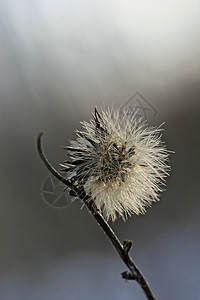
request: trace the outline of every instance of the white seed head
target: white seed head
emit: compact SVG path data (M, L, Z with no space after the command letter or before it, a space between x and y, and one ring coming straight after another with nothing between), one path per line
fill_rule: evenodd
M70 146L66 147L68 160L62 163L63 171L67 172L68 179L84 187L86 194L91 196L100 212L102 213L106 219L114 221L119 214L125 221L126 217L133 213L137 214L145 212L145 207L150 206L153 201L159 200L158 195L162 190L169 167L166 163L168 159L169 153L161 139L161 133L162 129L159 127L150 127L130 109L120 109L109 108L99 114L96 108L91 122L81 122L84 131L77 131L78 137L76 141L71 141Z

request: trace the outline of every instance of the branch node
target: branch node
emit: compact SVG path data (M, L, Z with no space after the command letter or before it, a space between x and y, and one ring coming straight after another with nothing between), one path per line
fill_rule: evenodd
M123 279L130 280L136 280L137 279L137 275L136 275L131 272L125 271L121 274Z
M133 243L131 240L125 240L123 243L123 248L126 254L127 256L132 247Z
M76 192L72 190L70 190L69 193L69 195L73 197L77 196ZM67 189L67 188L66 187L66 189Z

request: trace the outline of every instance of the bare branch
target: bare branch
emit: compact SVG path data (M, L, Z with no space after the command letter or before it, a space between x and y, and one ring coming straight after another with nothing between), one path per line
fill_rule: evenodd
M62 182L74 193L82 200L88 209L109 239L117 251L123 261L130 271L130 272L126 271L122 273L122 277L127 280L136 280L146 295L147 299L152 300L156 300L145 278L130 256L129 253L132 245L132 241L126 241L122 244L110 226L99 212L93 200L89 196L85 194L83 187L78 187L73 184L68 180L63 177L49 162L44 153L42 145L42 139L43 133L39 133L37 140L37 149L41 159L44 163L48 169L56 178Z

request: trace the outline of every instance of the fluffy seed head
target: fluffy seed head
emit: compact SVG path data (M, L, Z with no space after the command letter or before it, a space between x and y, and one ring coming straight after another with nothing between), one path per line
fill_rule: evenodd
M142 119L138 119L136 113L129 109L122 110L111 108L99 113L95 107L93 118L90 122L81 122L84 131L76 131L78 136L77 140L70 142L70 146L66 147L68 159L61 165L67 174L68 179L77 184L83 186L86 193L92 197L97 207L107 220L115 220L118 214L125 220L127 216L133 213L137 214L145 212L145 207L150 206L152 202L158 200L158 193L162 191L162 186L164 183L164 178L168 175L167 171L170 167L165 164L168 158L168 152L164 144L161 140L161 133L162 129L159 127L148 127Z

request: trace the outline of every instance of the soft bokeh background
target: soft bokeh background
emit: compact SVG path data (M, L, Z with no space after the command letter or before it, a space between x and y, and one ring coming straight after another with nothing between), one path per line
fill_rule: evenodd
M133 216L125 224L121 219L112 226L122 240L131 238L134 242L132 256L145 275L158 299L200 299L200 243L199 190L200 144L199 140L200 110L199 98L200 94L200 4L198 0L175 1L154 0L96 1L42 0L1 0L0 5L0 183L1 188L0 213L0 300L81 299L146 299L135 282L124 282L119 274L126 269L109 242L85 208L81 209L81 204L77 200L67 208L55 209L46 204L41 195L41 186L48 173L38 157L35 147L35 137L42 129L45 133L44 143L47 155L55 168L64 158L64 153L60 150L59 145L66 144L69 138L74 138L74 128L80 128L79 121L89 119L95 105L121 105L138 90L158 112L157 116L149 115L149 123L159 124L165 121L164 137L169 149L176 151L171 157L172 172L167 184L167 191L161 195L161 202L155 203L145 216Z

